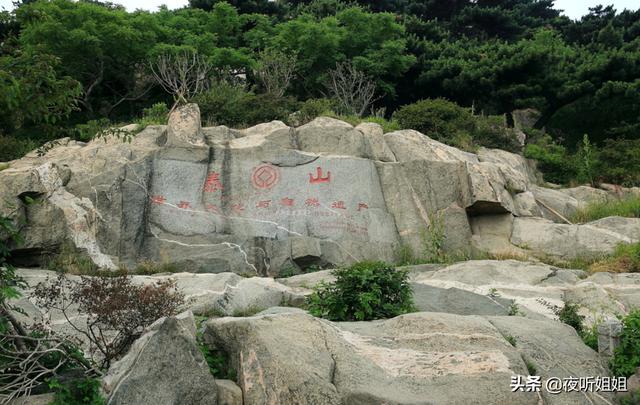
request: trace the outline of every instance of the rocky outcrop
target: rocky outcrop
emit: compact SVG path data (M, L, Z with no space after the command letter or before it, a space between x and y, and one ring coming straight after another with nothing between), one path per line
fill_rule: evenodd
M315 318L303 313L280 312L259 314L249 318L220 318L207 321L204 337L210 346L228 353L236 370L245 405L271 403L322 404L347 404L499 403L538 404L542 397L547 404L579 403L584 400L598 404L609 403L611 394L571 392L558 396L547 393L543 385L541 392L511 392L509 381L513 375L528 375L526 361L535 366L538 375L559 377L607 375L595 353L584 345L572 328L552 321L533 321L518 317L495 317L463 316L439 313L415 313L381 321L345 323L335 323ZM515 348L503 336L512 336L516 342Z
M515 250L534 243L492 228L491 218L505 217L515 229L524 217L543 217L558 223L587 201L617 197L617 191L597 190L585 187L557 191L536 186L536 171L522 156L498 150L482 149L476 154L465 152L436 141L416 131L406 130L383 134L380 126L370 123L354 126L325 116L295 129L277 121L238 131L225 127L200 128L199 107L191 104L174 111L167 126L149 126L127 143L113 136L85 143L62 139L42 156L32 153L0 172L1 213L12 218L26 238L22 245L13 247L12 256L18 264L37 265L64 243L71 243L102 267L113 268L143 260L170 261L183 270L193 272L231 272L258 275L277 275L283 269L296 272L314 266L342 265L366 259L393 261L400 247L409 247L418 257L423 253L426 239L444 229L442 245L446 251L469 254L474 249L496 253L490 249ZM565 256L548 246L566 244L560 231L555 233L554 239L537 244L545 255ZM604 232L606 225L594 226Z
M193 315L189 312L174 317L162 318L149 327L147 332L135 342L127 354L121 359L113 364L103 379L103 387L108 397L106 403L114 405L123 404L191 404L214 405L218 404L217 385L201 352L196 343L196 331Z

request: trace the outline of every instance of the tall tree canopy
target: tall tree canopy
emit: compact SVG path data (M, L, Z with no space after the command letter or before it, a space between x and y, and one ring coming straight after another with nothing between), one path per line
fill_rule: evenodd
M0 13L0 41L3 53L0 62L3 114L0 129L6 133L56 120L62 126L102 117L125 120L167 96L151 79L148 62L160 53L187 50L201 54L213 67L212 76L228 71L246 78L248 87L258 92L262 87L253 75L259 55L268 48L282 55L295 55L294 76L285 95L301 101L326 95L328 72L347 60L376 83L376 107L386 107L388 114L400 106L422 99L443 97L480 112L499 114L530 106L543 112L536 126L552 128L573 144L587 129L596 141L608 138L637 138L640 122L638 92L640 76L640 10L617 11L610 6L592 8L584 18L573 22L554 7L553 0L347 0L285 0L274 2L263 0L190 0L190 6L183 9L127 12L123 7L91 0L38 0L21 3L14 12ZM40 100L30 100L23 95L40 88Z

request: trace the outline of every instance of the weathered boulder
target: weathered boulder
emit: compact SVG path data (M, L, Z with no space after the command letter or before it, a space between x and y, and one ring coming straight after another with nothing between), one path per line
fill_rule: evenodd
M558 378L604 376L609 374L603 362L593 350L585 345L572 327L558 322L532 320L518 316L513 317L487 317L488 321L499 330L503 336L512 336L516 343L515 348L527 362L535 368L534 374L541 377L542 382L552 378ZM557 404L597 403L608 404L613 402L613 393L601 392L571 392L549 393L544 387L541 392L544 403Z
M527 369L520 352L505 340L503 330L507 330L532 342L546 352L533 356L546 376L561 371L552 361L554 355L566 357L572 376L603 375L604 370L597 367L597 355L585 346L571 329L548 320L529 327L525 318L464 316L436 313L416 313L381 321L345 323L333 323L300 313L276 313L244 318L219 318L207 322L204 337L208 345L228 353L236 370L246 405L270 403L323 404L365 404L378 403L401 404L452 403L539 403L538 393L532 392L511 392L509 381L513 375L527 375ZM549 404L566 403L566 399L580 400L583 394L573 393L558 398L542 393ZM593 403L608 403L600 396L588 394ZM550 344L552 338L563 342L557 349ZM540 336L552 329L552 336ZM579 362L578 358L586 359L585 363Z
M514 214L517 216L522 216L543 217L543 212L537 202L536 202L534 194L530 191L526 191L515 195L514 198L514 202L515 210Z
M575 198L559 190L532 185L529 189L533 194L537 202L538 200L544 218L557 222L564 223L562 218L569 218L576 213L580 205L579 201Z
M167 146L173 146L180 147L192 145L205 145L201 124L200 110L197 104L186 104L175 109L169 116L167 128Z
M640 218L630 218L614 216L612 217L608 217L593 221L588 223L590 226L611 231L621 234L631 239L640 239Z
M395 156L384 140L383 129L379 124L371 123L360 123L355 129L363 133L367 155L370 159L378 161L392 162L396 161Z
M336 119L325 117L320 117L296 129L296 134L297 146L302 150L314 153L337 155L344 155L358 157L364 157L368 156L365 145L365 138L363 133L353 128L350 124Z
M632 273L621 274L603 273L596 273L590 276L581 270L562 269L539 263L510 260L474 260L455 264L431 271L422 272L411 278L412 283L447 289L455 288L495 299L499 298L514 301L517 305L509 308L511 312L516 311L532 319L558 319L552 307L561 308L567 302L577 304L581 315L585 316L588 324L606 319L614 319L640 306L640 274ZM459 299L452 308L465 306L465 300ZM442 312L453 312L444 307ZM484 314L479 310L473 314ZM503 305L507 302L499 302Z
M448 146L415 131L405 130L383 134L380 125L369 123L356 126L324 116L295 129L277 120L238 131L223 126L201 129L198 106L190 104L173 111L168 126L148 126L128 143L111 136L86 143L62 140L42 157L34 153L12 163L10 168L0 171L1 213L20 225L26 243L12 249L13 259L28 266L40 265L64 243L69 243L103 267L132 266L141 260L170 261L181 271L205 273L233 272L248 275L277 276L284 268L298 272L316 266L346 265L363 260L395 261L398 252L410 249L417 258L425 254L425 240L436 237L445 251L470 255L472 247L480 251L504 244L512 235L493 236L485 244L482 232L473 231L474 224L486 224L478 229L491 229L490 219L506 214L522 217L544 216L560 222L559 218L537 201L568 217L581 203L567 192L534 186L536 176L527 160L513 153L482 148L477 155ZM557 242L557 238L538 244L543 251Z
M226 380L216 379L215 381L217 388L217 405L243 405L242 392L240 388L235 382L230 380Z
M218 393L216 383L201 352L197 346L195 323L192 313L188 312L175 317L161 318L149 327L147 332L135 342L127 354L120 360L113 364L103 379L103 388L108 396L107 404L217 404Z
M629 237L617 232L601 227L594 226L589 224L581 225L558 224L541 218L527 218L523 217L514 219L511 242L520 247L545 255L553 256L563 259L570 259L580 257L597 257L613 252L619 243L630 243L638 241L639 234L635 237Z

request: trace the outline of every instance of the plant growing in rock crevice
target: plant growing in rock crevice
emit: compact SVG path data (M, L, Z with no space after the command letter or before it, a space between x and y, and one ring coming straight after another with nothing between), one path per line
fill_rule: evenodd
M349 267L335 270L331 273L336 277L336 282L329 284L324 282L314 288L314 292L307 299L308 309L312 315L336 321L360 321L394 317L414 310L412 292L408 279L408 271L398 270L382 262L360 262Z
M640 310L636 310L631 312L622 319L623 328L620 345L615 349L613 358L611 360L611 369L614 375L628 377L635 373L636 369L640 366Z

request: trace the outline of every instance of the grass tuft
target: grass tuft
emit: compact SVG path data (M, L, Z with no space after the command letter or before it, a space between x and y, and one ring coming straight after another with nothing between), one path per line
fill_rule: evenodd
M640 197L629 197L624 199L613 201L592 203L583 208L578 210L571 218L572 222L577 223L584 223L607 217L614 216L637 218L640 218Z

